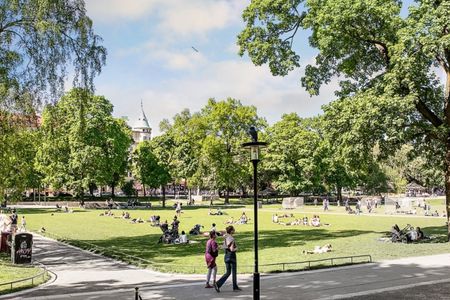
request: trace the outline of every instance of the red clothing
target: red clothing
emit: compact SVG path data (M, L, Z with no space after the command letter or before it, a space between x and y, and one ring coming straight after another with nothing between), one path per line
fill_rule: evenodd
M214 239L209 239L207 242L206 246L205 255L205 260L208 268L213 268L216 266L216 262L215 262L218 252L218 245Z

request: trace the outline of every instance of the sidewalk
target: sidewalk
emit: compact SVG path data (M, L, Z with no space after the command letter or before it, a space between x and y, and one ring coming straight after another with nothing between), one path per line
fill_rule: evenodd
M239 276L239 283L243 291L238 293L233 292L230 283L223 285L221 293L217 293L212 289L204 289L204 275L183 275L167 274L141 269L97 255L48 239L35 235L35 259L44 264L57 275L54 281L43 287L19 293L12 296L4 296L0 299L134 299L134 287L139 287L142 299L251 299L252 295L252 278L248 275ZM261 287L261 299L341 299L353 297L357 299L423 299L425 295L433 295L433 299L450 299L450 253L432 256L409 258L370 264L312 271L275 274L262 276Z

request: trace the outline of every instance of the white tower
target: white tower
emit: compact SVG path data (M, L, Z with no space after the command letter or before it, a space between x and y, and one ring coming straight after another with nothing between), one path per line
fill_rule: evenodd
M135 123L132 128L133 139L134 139L135 144L136 144L143 141L150 140L151 138L151 133L152 129L149 124L148 120L144 112L142 100L141 101L141 115Z

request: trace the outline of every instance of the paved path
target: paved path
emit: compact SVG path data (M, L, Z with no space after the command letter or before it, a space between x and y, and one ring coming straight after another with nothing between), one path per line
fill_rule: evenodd
M96 255L58 242L35 235L35 259L46 265L57 276L52 282L43 287L10 296L2 296L1 299L133 299L134 287L139 286L142 299L252 299L251 277L247 275L239 276L239 282L244 291L237 293L233 292L229 283L222 287L221 293L217 293L212 289L204 289L203 275L183 275L165 274L141 269ZM438 299L450 299L450 254L410 258L371 264L305 272L286 273L263 276L261 299L344 299L348 298L361 299Z

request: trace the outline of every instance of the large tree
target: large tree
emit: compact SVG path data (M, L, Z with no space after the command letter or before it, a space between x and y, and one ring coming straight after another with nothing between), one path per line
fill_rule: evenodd
M103 143L99 146L102 148L102 166L100 170L99 177L96 182L99 184L105 184L110 186L112 191L112 197L115 197L115 187L123 180L129 165L129 158L130 148L132 144L132 135L131 131L124 120L109 117L104 119L105 125L95 130L99 130L94 134L100 137Z
M16 146L24 141L13 140L35 126L36 115L41 103L54 101L61 95L69 72L74 74L73 85L79 86L93 90L93 79L101 70L106 58L106 50L101 44L101 38L94 33L92 27L92 21L87 17L83 0L58 0L52 1L30 0L5 0L0 2L0 145L0 156L4 160L10 162L18 158ZM15 173L17 167L29 169L33 167L33 160L28 159L14 165L1 162L2 171L6 173Z
M93 32L91 19L86 15L84 0L58 0L52 1L30 0L5 0L0 2L0 95L9 95L9 97L0 97L0 105L8 104L13 105L19 98L11 97L11 93L20 93L26 90L35 102L41 100L43 96L51 95L54 99L62 93L64 86L64 81L69 70L74 72L74 85L92 89L93 85L93 77L101 71L102 66L105 62L106 50L101 44L101 38ZM10 99L10 103L5 102Z
M202 160L201 164L209 175L214 188L225 191L225 203L229 204L229 194L231 189L235 189L242 185L242 181L246 178L249 171L248 166L248 161L243 153L241 144L249 140L248 131L252 125L259 129L266 127L266 121L258 117L255 106L245 106L239 101L235 99L229 98L227 100L221 101L210 99L205 107L202 109L201 114L204 124L207 124L206 136L201 145Z
M167 137L159 136L150 141L146 141L139 143L133 154L133 165L134 173L143 186L147 185L151 188L161 188L162 192L162 206L165 207L165 188L172 178L170 172L170 162L172 158L169 153L171 149L167 143Z
M269 170L273 177L273 184L277 190L294 195L297 195L302 192L315 192L323 190L323 177L324 173L321 169L322 162L321 149L321 138L317 131L311 130L308 126L309 120L302 119L295 113L283 115L281 121L276 123L267 130L269 146L264 161L264 167Z
M174 159L171 163L171 175L179 182L184 180L189 192L189 199L191 202L191 189L194 185L199 183L195 176L199 171L199 166L201 158L201 143L205 137L207 127L198 112L192 115L187 108L173 117L172 124L167 119L160 123L160 127L163 134L169 137L172 142L171 146L174 153L172 157Z
M439 0L418 0L416 4L411 5L406 16L401 15L402 2L397 0L350 0L332 1L299 0L291 1L253 0L244 12L243 17L247 25L238 38L241 54L248 53L254 63L258 65L268 63L273 74L282 76L301 65L297 48L293 47L295 39L301 34L309 34L309 44L318 51L314 64L308 65L301 82L311 95L318 94L321 86L336 78L341 86L337 93L340 99L326 109L327 116L336 120L335 129L336 143L355 145L354 149L346 148L353 152L369 153L378 142L382 153L392 153L407 141L413 144L416 149L430 149L436 162L441 164L445 172L447 222L450 220L450 20L450 2ZM438 79L437 72L444 72L443 80ZM450 241L450 222L448 222L448 237Z
M108 183L115 183L126 174L123 164L127 161L128 147L131 143L130 132L128 128L124 126L123 121L115 120L112 116L113 105L103 96L96 96L84 89L73 89L61 98L59 102L54 105L47 105L43 114L43 121L41 129L42 135L42 141L37 154L37 165L39 170L44 176L43 182L57 189L64 187L72 190L79 195L83 195L93 183L101 184Z

